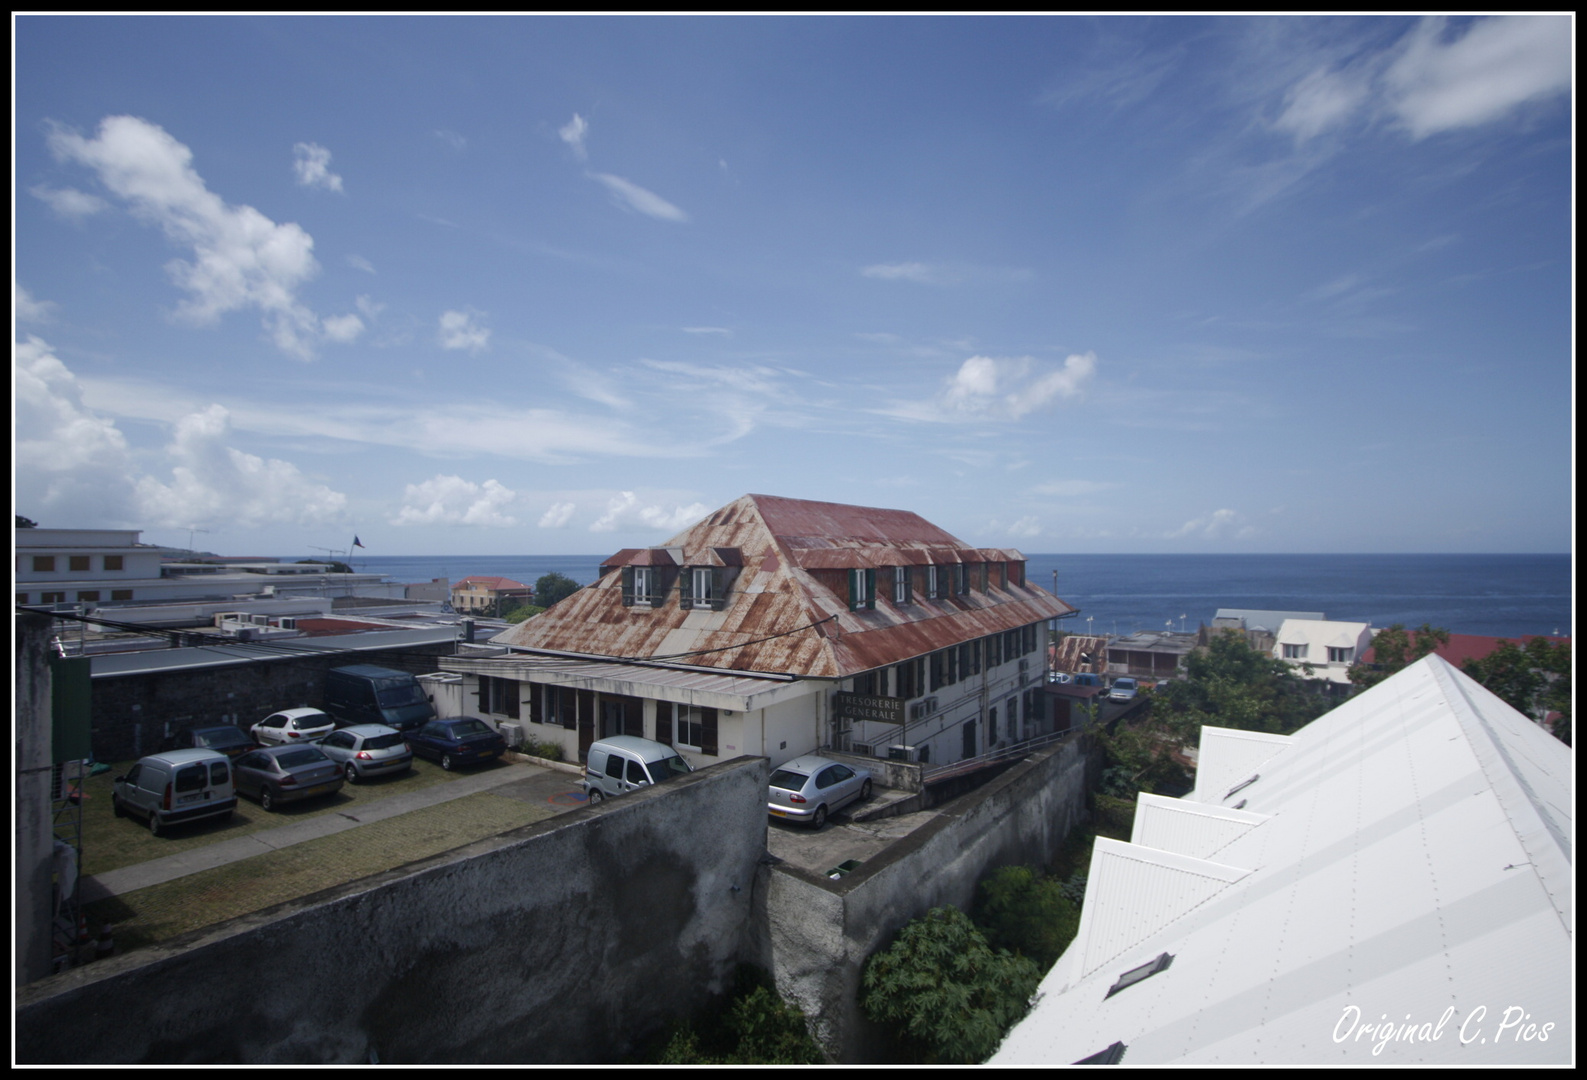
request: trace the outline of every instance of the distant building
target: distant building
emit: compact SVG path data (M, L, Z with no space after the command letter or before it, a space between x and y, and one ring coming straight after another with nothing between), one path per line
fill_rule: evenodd
M450 588L451 603L454 610L460 613L477 613L502 614L509 608L532 602L533 587L502 576L469 575Z
M450 582L449 578L435 578L427 583L412 583L404 585L404 598L411 601L432 602L443 604L450 603L451 597Z
M1271 654L1293 666L1303 676L1342 685L1349 685L1348 670L1369 647L1372 635L1370 624L1338 621L1287 618L1281 623Z
M938 764L978 756L992 747L1042 731L1045 623L1073 609L1025 579L1025 556L1008 549L974 549L914 513L747 494L658 547L619 550L602 564L600 578L542 614L491 639L511 652L500 660L444 660L441 667L466 675L466 699L494 721L523 724L526 736L560 744L567 759L580 761L595 738L631 733L671 744L699 765L746 754L768 756L774 765L821 747L884 757L894 753Z
M1550 635L1521 635L1509 638L1489 636L1450 633L1448 642L1439 644L1433 652L1457 667L1463 666L1468 661L1483 659L1496 650L1502 641L1509 641L1522 648L1534 638L1540 638L1555 645L1571 641L1569 637ZM1374 650L1369 647L1363 652L1362 661L1369 664L1375 662Z
M1170 631L1141 631L1122 638L1110 640L1107 645L1107 669L1110 674L1160 680L1173 678L1182 666L1185 658L1196 647L1197 635L1193 633L1177 633Z
M1011 1031L989 1064L1050 1066L1091 1061L1138 1065L1430 1065L1495 1066L1567 1064L1575 1057L1572 750L1440 658L1427 657L1340 705L1289 737L1204 727L1195 790L1181 800L1140 794L1130 843L1096 839L1077 936L1043 981L1030 1014Z
M1215 614L1210 628L1213 633L1231 628L1244 633L1251 648L1261 652L1271 652L1282 624L1287 619L1321 621L1326 620L1326 614L1319 612L1295 612L1243 609L1219 608ZM1209 642L1203 639L1200 644L1204 645Z

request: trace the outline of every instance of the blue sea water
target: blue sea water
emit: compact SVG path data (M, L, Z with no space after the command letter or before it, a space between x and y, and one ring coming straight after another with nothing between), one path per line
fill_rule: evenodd
M1031 582L1053 590L1056 570L1056 594L1081 610L1068 628L1088 626L1097 633L1124 634L1139 630L1194 628L1222 608L1323 612L1329 619L1369 622L1372 626L1433 624L1455 632L1484 635L1573 634L1572 568L1570 555L1068 555L1028 554L1027 575ZM601 556L502 556L372 556L353 559L354 568L404 582L423 582L440 576L455 581L471 574L500 575L531 584L544 573L557 572L585 585L596 580Z

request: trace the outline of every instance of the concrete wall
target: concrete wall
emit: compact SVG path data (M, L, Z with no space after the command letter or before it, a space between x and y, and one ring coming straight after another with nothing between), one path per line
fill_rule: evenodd
M108 762L129 761L160 750L169 736L187 728L223 724L246 728L275 710L303 705L323 707L324 674L332 668L356 664L372 664L423 674L436 671L439 665L426 657L452 655L455 642L429 645L412 645L390 651L349 652L277 659L213 667L95 677L92 682L93 749L96 760Z
M16 804L14 843L15 982L18 986L49 974L51 964L51 929L53 832L51 820L51 675L48 661L53 620L44 615L24 613L16 615L14 646L15 705L13 730Z
M644 792L567 814L431 859L161 945L45 979L17 993L15 1061L25 1063L166 1062L355 1063L377 1055L382 1063L614 1062L730 984L735 964L755 952L751 915L764 843L767 767L761 759L738 759Z
M765 907L770 968L783 995L798 1004L812 1020L813 1033L835 1060L852 1064L882 1060L889 1039L862 1015L857 1001L864 961L888 944L903 925L934 907L951 904L969 911L979 881L993 869L1007 864L1048 864L1085 812L1087 753L1082 738L1072 737L1027 759L990 783L937 809L939 816L837 882L784 865L772 868Z

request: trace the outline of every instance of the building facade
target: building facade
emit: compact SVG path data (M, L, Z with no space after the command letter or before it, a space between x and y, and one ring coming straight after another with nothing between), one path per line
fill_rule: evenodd
M511 579L498 576L470 575L457 582L450 590L450 601L454 610L461 613L483 613L495 615L503 614L507 607L531 602L533 597L533 587Z
M602 563L600 580L494 639L509 655L490 659L448 658L442 667L465 674L465 703L489 720L521 725L527 738L560 745L567 760L581 760L593 740L615 734L639 735L672 745L698 766L744 754L770 757L773 766L821 747L940 764L973 757L1044 731L1045 624L1073 609L1025 579L1025 557L1014 550L973 548L911 512L746 494L660 546L619 551Z

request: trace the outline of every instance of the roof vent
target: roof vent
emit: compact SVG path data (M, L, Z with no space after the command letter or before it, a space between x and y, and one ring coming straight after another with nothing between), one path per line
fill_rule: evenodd
M1172 955L1165 952L1148 963L1125 972L1109 990L1105 996L1105 1000L1119 992L1169 968L1173 959Z

